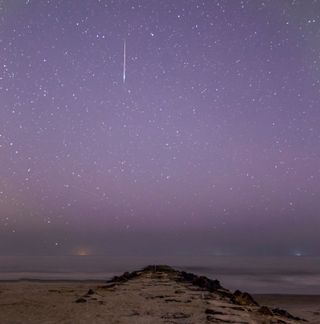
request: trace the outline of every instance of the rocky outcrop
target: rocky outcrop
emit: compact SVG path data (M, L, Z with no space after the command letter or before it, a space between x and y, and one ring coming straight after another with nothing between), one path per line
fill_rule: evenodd
M263 315L269 316L273 316L274 315L270 308L266 306L262 306L256 311L259 313Z
M249 293L245 292L241 292L240 290L236 290L231 298L234 303L239 305L252 306L259 306L259 305L253 298Z
M275 316L276 315L286 318L291 319L297 321L307 321L298 317L294 316L287 311L279 308L274 308L273 310L272 308L272 312Z
M199 291L202 299L205 300L215 299L227 304L216 309L210 308L206 308L205 313L208 321L220 322L226 320L226 316L232 316L227 314L227 308L233 312L241 312L245 314L252 313L265 319L264 323L291 323L302 322L303 320L290 314L286 311L278 308L272 309L265 306L260 306L254 298L249 293L238 290L233 293L221 286L220 282L206 277L183 271L177 270L167 265L150 265L138 271L126 272L119 276L116 276L107 282L106 288L125 283L131 280L139 279L141 277L150 277L155 280L163 278L168 278L165 280L173 280L178 284L182 284L186 283L192 286L197 287L196 291ZM147 299L164 298L164 302L169 302L182 303L181 300L167 296L148 296ZM181 314L167 315L163 318L184 318ZM191 302L191 300L185 300L184 303ZM177 291L184 293L181 289ZM90 295L88 291L87 295Z
M218 280L212 280L204 276L198 276L194 274L181 271L182 272L178 272L178 275L182 281L190 282L194 285L207 290L211 292L213 292L223 288Z
M106 282L108 283L118 283L125 282L131 279L138 277L141 273L141 271L135 271L133 272L126 272L119 276L115 276L110 280Z

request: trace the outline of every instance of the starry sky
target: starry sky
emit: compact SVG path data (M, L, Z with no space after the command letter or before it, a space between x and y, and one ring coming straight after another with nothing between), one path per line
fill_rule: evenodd
M320 0L132 0L0 0L0 255L77 255L100 254L129 255L243 255L319 255L320 194Z

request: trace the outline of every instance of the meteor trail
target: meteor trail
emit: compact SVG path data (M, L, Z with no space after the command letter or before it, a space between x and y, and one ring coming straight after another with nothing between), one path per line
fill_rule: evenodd
M124 39L124 50L123 55L124 53L123 58L123 84L125 84L126 76L126 42Z

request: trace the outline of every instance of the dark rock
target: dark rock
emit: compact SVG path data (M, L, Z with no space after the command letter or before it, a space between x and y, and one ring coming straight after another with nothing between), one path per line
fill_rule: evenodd
M222 287L219 281L210 279L204 276L199 276L195 274L183 271L176 270L168 265L149 265L141 270L130 272L124 272L122 275L113 277L111 280L107 281L107 285L99 288L105 289L114 287L119 283L124 283L141 275L151 273L152 278L156 278L163 279L165 273L168 280L168 286L170 286L169 279L179 282L189 283L195 287L194 288L190 287L187 289L201 291L199 292L207 291L219 296L218 298L228 301L239 306L239 310L245 311L257 312L263 315L269 316L276 315L288 319L305 321L292 315L286 311L276 308L271 311L268 307L263 306L258 309L249 307L245 309L241 308L240 306L260 306L249 293L237 290L233 294L228 290ZM165 318L186 318L190 316L182 313L173 313L176 315L169 315L172 317L162 317ZM145 298L160 298L169 297L169 296L153 296ZM167 298L166 302L173 301L180 302L173 298ZM211 321L213 320L213 313L207 313ZM86 302L85 298L79 298L77 302ZM86 296L88 296L94 293L94 291L89 290ZM184 292L178 289L174 293L182 293ZM161 285L165 284L162 279ZM215 312L214 314L218 313L213 310L207 310ZM152 286L157 285L154 282ZM194 299L194 297L190 297L190 299ZM168 314L163 316L169 316Z
M205 312L205 314L216 315L224 315L224 313L222 312L211 309L206 309Z
M259 313L263 315L269 316L273 316L273 313L269 307L265 306L261 306L257 311Z
M107 283L122 283L134 278L140 275L141 273L142 272L135 271L133 272L126 272L119 276L115 276L110 280L107 281Z
M114 276L114 277L107 281L107 283L116 282L120 281L119 280L119 276Z
M194 285L199 287L210 291L211 292L217 291L217 290L222 288L219 281L217 280L212 280L204 276L198 276L194 274L181 271L180 273L180 277L181 277L180 281L186 281L191 283Z
M95 292L91 289L89 289L87 293L87 295L93 295Z
M307 320L294 316L287 311L279 308L275 308L273 309L272 310L273 314L276 315L287 318L288 319L290 319L298 321L305 321Z
M175 302L179 303L182 301L172 298L167 298L169 299L165 299L165 302Z
M192 273L188 273L184 271L183 271L181 272L180 273L180 274L182 278L185 281L193 282L194 278L195 280L197 276L196 275Z
M248 306L259 306L259 305L253 298L249 293L245 292L241 292L240 290L236 290L233 295L232 301L236 304Z
M220 282L217 280L212 280L207 278L203 276L199 276L201 277L198 277L193 280L193 284L202 288L208 289L208 290L212 292L216 290L221 288Z
M294 319L293 318L293 316L287 311L279 308L275 308L272 310L274 314L280 316L290 318Z
M131 276L130 272L124 272L122 276L123 278L130 279Z
M170 297L169 296L161 295L156 295L154 296L147 296L146 299L159 299L157 298L162 299L166 297Z
M77 303L84 303L88 301L84 298L82 297L80 298L79 298L74 302Z
M234 323L239 324L242 322L237 322L237 323L233 321L230 321L226 319L222 319L220 318L218 319L212 315L207 315L207 317L206 318L208 322L221 323Z
M213 292L223 288L218 280L212 280L206 277L202 276L198 276L194 274L183 271L178 271L167 265L149 265L140 271L126 272L119 276L115 276L110 280L106 283L122 283L139 276L143 273L149 272L156 273L166 273L172 276L175 280L179 281L188 282L203 289L210 290L208 291Z
M176 312L178 313L168 313L162 316L161 317L161 318L166 319L183 319L191 317L191 315L190 314L186 314L181 312Z
M232 293L228 290L221 288L223 289L219 289L215 292L217 293L223 298L228 300L232 300L234 298L233 293Z

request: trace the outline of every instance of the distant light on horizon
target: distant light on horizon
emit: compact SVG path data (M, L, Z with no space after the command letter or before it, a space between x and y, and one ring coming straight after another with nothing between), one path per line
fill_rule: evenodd
M79 247L81 248L77 248L75 252L75 255L80 256L87 256L91 255L91 250L89 248L85 247Z

